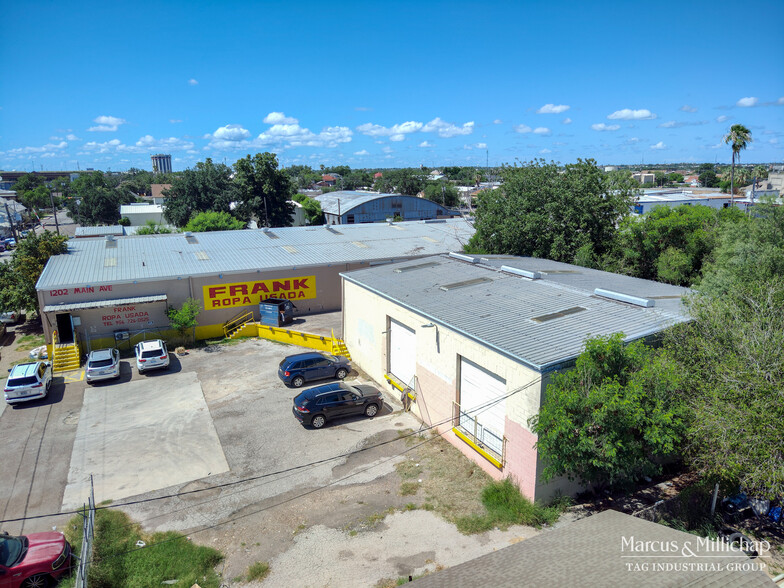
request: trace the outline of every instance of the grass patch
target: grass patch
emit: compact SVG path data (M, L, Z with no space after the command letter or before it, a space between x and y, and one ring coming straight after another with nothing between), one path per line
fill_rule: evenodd
M25 335L16 340L16 351L29 351L37 347L41 346L45 344L45 340L43 335L31 335Z
M93 560L88 577L90 588L134 588L142 586L158 586L166 580L178 580L173 586L177 588L189 588L197 582L202 588L220 588L220 579L213 568L224 558L220 552L210 547L197 546L180 534L173 532L147 534L122 511L111 509L104 509L96 511ZM77 515L69 521L65 531L66 537L77 553L81 545L82 517ZM146 548L137 548L135 544L140 540L146 542ZM61 583L61 587L73 586L71 577L68 583Z
M485 514L458 517L455 521L460 532L466 534L478 533L490 530L496 527L504 529L511 525L526 525L539 528L543 525L551 525L557 521L564 507L564 501L555 506L543 506L533 502L521 494L518 486L508 478L500 481L492 481L486 485L482 492L482 502L486 510Z
M411 459L408 459L394 465L401 478L417 478L423 473L423 468L421 464Z
M407 482L401 482L400 493L402 496L406 496L415 495L418 491L421 485L417 482Z
M269 563L265 562L256 562L249 567L246 578L246 582L256 581L260 581L264 579L269 574L270 570Z

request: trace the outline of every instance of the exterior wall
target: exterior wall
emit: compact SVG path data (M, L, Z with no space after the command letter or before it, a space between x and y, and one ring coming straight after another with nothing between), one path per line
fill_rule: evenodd
M341 210L340 217L333 212L325 213L326 224L354 224L378 222L383 222L388 218L392 218L398 213L405 221L434 219L451 215L450 210L427 199L410 196L388 196L371 200L354 207ZM351 217L354 222L349 222Z
M126 212L122 215L130 220L130 226L143 226L150 220L158 224L166 224L163 215L163 211L155 213L139 212Z
M548 496L565 485L560 481L545 485L537 484L538 459L534 444L537 438L528 428L528 419L537 413L549 378L481 344L445 328L421 328L430 320L381 297L344 279L343 328L345 341L351 353L353 362L378 382L384 382L388 366L389 332L389 317L416 331L416 352L417 398L412 403L411 409L427 424L441 423L436 427L440 432L449 431L444 437L496 479L510 476L516 479L525 495L532 499ZM506 399L506 463L500 470L452 432L453 402L459 400L459 362L461 356L506 379L506 393L521 389ZM400 394L390 385L387 390Z

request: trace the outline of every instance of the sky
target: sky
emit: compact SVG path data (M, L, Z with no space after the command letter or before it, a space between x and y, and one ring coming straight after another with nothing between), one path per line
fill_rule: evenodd
M151 170L150 153L170 153L175 172L209 158L229 164L250 153L274 151L282 165L348 165L355 168L507 164L539 158L565 163L592 158L602 165L692 162L730 163L732 151L721 140L732 124L744 124L754 139L740 158L745 163L784 162L784 0L658 2L645 4L633 1L401 2L220 1L14 2L3 2L3 34L0 38L0 59L5 69L0 88L0 170L96 169L118 171L133 167Z

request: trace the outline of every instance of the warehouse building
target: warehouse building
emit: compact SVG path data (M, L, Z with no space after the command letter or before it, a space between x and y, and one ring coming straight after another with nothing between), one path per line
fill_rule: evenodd
M401 397L426 424L435 426L451 442L496 479L513 476L529 499L546 499L558 491L570 493L580 488L561 479L543 485L538 478L542 468L528 422L538 411L553 372L571 367L588 337L623 332L627 341L650 337L668 326L688 320L681 303L684 288L541 259L504 256L478 257L453 253L343 273L343 335L355 364L378 382L386 381L403 393Z
M403 221L433 219L458 216L458 213L427 199L396 194L355 191L335 191L315 197L319 202L324 213L327 224L341 224L379 223L399 216Z
M67 253L51 257L36 285L46 341L52 343L52 332L57 329L59 342L68 343L76 336L83 347L91 348L146 334L166 336L169 325L165 310L170 306L180 307L187 298L197 299L202 308L195 333L197 339L223 337L223 324L239 314L251 311L259 318L258 302L269 297L284 297L292 300L301 314L340 310L342 305L340 272L387 262L409 259L461 248L473 233L473 228L462 220L334 227L325 226L115 237L70 239Z

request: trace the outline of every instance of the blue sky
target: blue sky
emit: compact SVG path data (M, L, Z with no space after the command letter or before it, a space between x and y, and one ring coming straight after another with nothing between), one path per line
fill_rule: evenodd
M4 3L0 58L5 67L0 95L0 170L100 168L104 170L151 169L150 153L172 153L174 170L184 169L207 157L230 164L249 153L275 151L283 164L347 164L354 168L500 164L540 157L562 162L591 157L602 163L730 162L730 150L720 142L730 125L741 122L752 130L753 142L742 156L744 162L784 162L784 3L780 0L655 2L347 2L10 2Z

